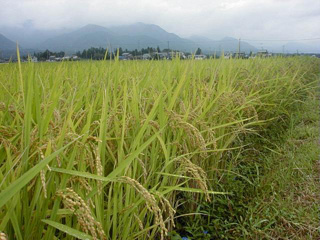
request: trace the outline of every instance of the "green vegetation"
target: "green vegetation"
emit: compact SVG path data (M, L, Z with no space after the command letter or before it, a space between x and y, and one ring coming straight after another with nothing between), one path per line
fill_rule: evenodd
M319 193L319 157L320 153L319 142L319 122L320 118L319 111L319 98L311 94L306 102L300 105L295 114L292 115L288 130L284 137L284 142L278 145L279 153L274 153L270 156L263 158L266 170L259 180L260 183L257 188L256 197L252 203L252 217L261 220L261 225L256 224L254 231L259 237L290 239L319 239L319 206L320 202Z
M313 117L297 130L293 128L301 118L293 117L299 107L317 88L320 63L318 59L306 58L271 58L273 59L182 61L105 61L9 64L0 67L0 231L11 239L133 239L165 239L168 232L172 239L181 239L180 235L196 239L251 238L286 234L278 223L287 224L296 229L309 223L294 224L297 218L314 219L315 209L308 213L304 204L292 215L293 207L289 204L297 200L292 194L296 192L301 179L309 177L317 147L312 141L303 142L304 148L296 149L294 140L317 134L308 123L313 124L317 118ZM293 181L285 185L280 176ZM310 180L310 192L315 191ZM310 146L315 151L307 152ZM283 196L288 196L288 201L283 200ZM291 160L297 156L297 162Z
M180 223L179 233L183 236L188 236L188 239L299 239L319 239L319 206L320 202L319 191L319 157L320 153L319 142L319 123L320 119L319 110L319 101L314 91L310 91L307 98L297 106L289 120L283 124L275 123L273 129L268 131L268 139L250 139L246 142L254 144L249 150L242 151L241 160L234 170L248 178L252 184L248 184L243 178L238 178L232 175L224 176L223 184L219 186L222 191L229 191L235 193L231 196L217 196L212 203L198 203L197 212L201 214L192 219L186 219ZM209 232L204 236L203 231ZM266 151L263 147L271 149ZM180 236L176 232L175 236Z

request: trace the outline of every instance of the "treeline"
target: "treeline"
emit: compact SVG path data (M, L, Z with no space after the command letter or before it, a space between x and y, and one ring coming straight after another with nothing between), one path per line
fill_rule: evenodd
M107 59L114 59L117 55L118 53L120 57L123 53L128 53L132 55L133 57L140 56L144 54L148 54L152 55L153 53L168 52L175 51L177 50L169 49L163 49L161 50L159 46L156 48L151 47L143 48L140 50L136 49L132 50L124 49L120 47L119 49L106 49L101 47L97 48L93 47L86 49L82 51L78 51L74 54L71 55L76 56L77 56L83 59L103 60L105 56L105 55L107 51ZM53 52L49 50L47 50L43 52L34 53L34 56L38 58L38 60L43 61L47 60L52 56L59 58L66 56L66 53L63 51L57 52ZM199 47L196 52L196 54L201 54L201 50Z
M150 47L144 48L140 50L136 49L132 50L124 49L121 48L112 50L108 49L107 56L108 59L112 58L113 59L118 53L119 51L119 56L120 56L124 53L128 53L133 55L131 56L137 56L145 54L151 54L157 52L161 52L161 50L159 47L155 48ZM91 48L83 50L82 52L79 51L75 54L79 57L85 59L89 59L100 60L104 59L107 49L101 47L97 48L91 47ZM163 49L163 51L171 51L173 50L167 49Z
M50 56L60 57L61 58L65 56L65 52L64 51L56 52L52 52L47 49L46 51L42 52L34 53L34 56L38 58L37 59L41 61L42 60L47 60L51 57Z

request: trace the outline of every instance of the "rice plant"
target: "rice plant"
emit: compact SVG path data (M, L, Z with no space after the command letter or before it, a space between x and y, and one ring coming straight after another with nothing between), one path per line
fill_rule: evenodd
M0 225L1 239L166 239L168 232L174 230L177 219L176 210L186 197L199 201L210 201L218 194L233 194L216 191L215 185L221 180L220 170L227 170L237 165L237 157L231 154L234 150L243 148L242 138L249 134L257 134L273 121L290 115L292 106L304 97L305 93L315 86L315 78L320 64L317 59L299 57L293 58L252 59L247 60L233 59L213 59L202 61L176 59L172 61L92 61L49 63L13 63L0 65ZM196 210L190 205L190 215Z

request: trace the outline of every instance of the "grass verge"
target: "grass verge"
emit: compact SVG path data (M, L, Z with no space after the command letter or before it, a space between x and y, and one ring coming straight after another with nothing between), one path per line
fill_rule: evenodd
M319 206L320 202L319 189L319 156L320 152L319 145L319 105L316 96L312 95L297 109L297 113L291 117L291 123L285 137L284 145L280 146L281 152L278 154L273 154L266 158L267 168L267 172L260 178L257 194L250 206L250 219L255 219L253 226L253 238L264 237L271 239L319 239Z

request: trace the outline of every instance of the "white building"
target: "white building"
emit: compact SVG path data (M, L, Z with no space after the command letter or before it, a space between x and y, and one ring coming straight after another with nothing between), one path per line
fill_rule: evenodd
M206 55L195 55L194 58L196 60L202 60L207 58Z
M149 54L143 54L142 59L145 60L150 60L151 59L151 55Z

